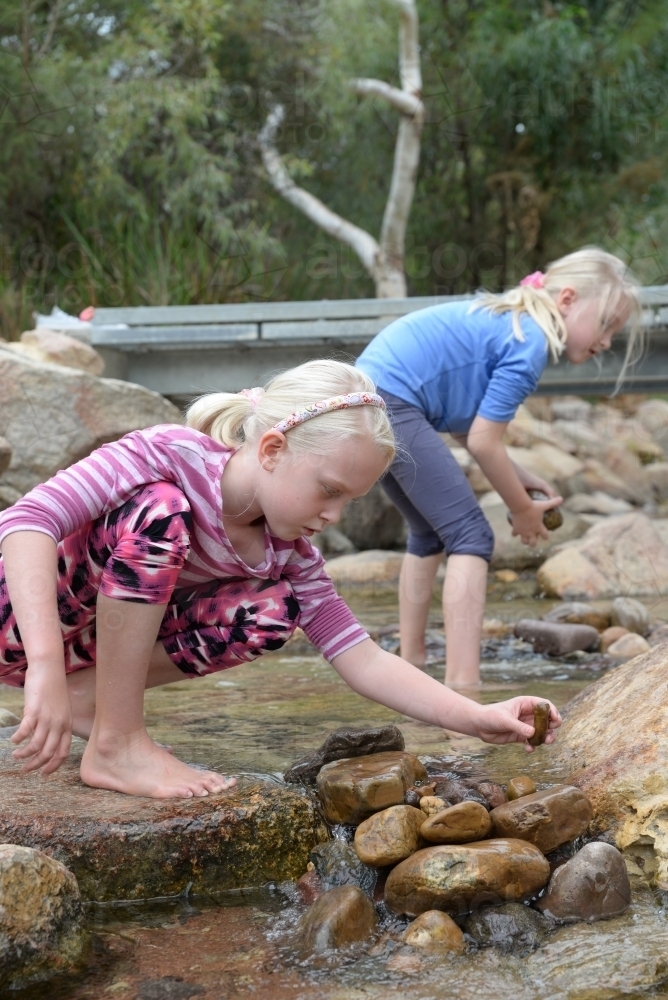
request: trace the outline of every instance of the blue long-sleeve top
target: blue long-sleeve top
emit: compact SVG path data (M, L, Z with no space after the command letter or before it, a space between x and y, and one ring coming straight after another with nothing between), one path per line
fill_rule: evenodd
M471 300L438 305L410 313L393 322L379 333L358 358L357 365L374 380L379 387L421 410L435 430L461 434L468 431L476 415L498 423L511 420L522 401L534 391L547 363L547 340L542 330L527 313L521 315L520 321L525 340L521 341L513 335L511 311L498 315L485 308L471 310Z

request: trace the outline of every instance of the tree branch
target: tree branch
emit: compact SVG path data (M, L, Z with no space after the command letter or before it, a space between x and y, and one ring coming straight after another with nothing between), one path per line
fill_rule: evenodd
M422 102L419 98L412 94L394 87L380 80L365 78L359 78L350 82L357 94L361 96L377 96L385 100L404 116L411 117L423 114L423 107Z
M58 21L63 0L56 0L49 16L48 27L45 37L40 47L35 56L36 59L40 59L45 55L49 48L53 39Z
M403 90L416 95L422 95L422 84L419 39L419 24L415 0L396 0L400 7L399 58L400 77Z

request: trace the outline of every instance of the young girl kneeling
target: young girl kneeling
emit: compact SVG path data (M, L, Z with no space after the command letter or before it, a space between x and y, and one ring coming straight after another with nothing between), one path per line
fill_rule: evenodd
M24 717L13 738L25 770L55 771L68 754L72 733L88 738L79 773L87 785L158 798L201 796L232 786L234 779L188 767L150 739L143 720L144 688L223 670L282 646L298 625L354 691L411 717L497 743L524 741L533 734L532 709L538 698L522 697L484 707L451 691L404 660L377 647L336 592L309 537L338 521L345 503L366 493L394 459L394 439L384 406L370 378L353 367L334 361L314 361L274 378L266 388L204 396L189 409L186 426L162 425L133 433L103 447L36 488L0 516L0 681L25 688ZM557 710L551 707L551 728L561 724Z

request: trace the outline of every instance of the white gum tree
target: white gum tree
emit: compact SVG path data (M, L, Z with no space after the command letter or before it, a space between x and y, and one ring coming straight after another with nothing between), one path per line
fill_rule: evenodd
M407 294L404 259L406 229L414 193L420 154L420 143L425 114L422 98L422 83L419 42L419 24L415 0L395 0L400 12L399 41L399 62L401 89L377 79L361 78L350 81L357 95L374 97L385 101L399 113L400 118L395 147L392 176L379 239L334 212L320 200L292 180L276 147L276 137L285 115L284 105L278 104L273 107L259 135L259 141L263 162L271 183L280 195L296 207L326 233L351 247L375 283L376 296L380 298L403 298Z

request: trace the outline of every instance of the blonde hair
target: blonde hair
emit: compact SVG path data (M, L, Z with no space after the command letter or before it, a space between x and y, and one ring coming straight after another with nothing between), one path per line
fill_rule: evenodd
M243 395L224 392L206 394L195 401L186 412L186 424L209 435L227 447L238 447L247 441L254 442L280 421L309 405L331 397L354 392L376 392L375 385L365 373L349 364L332 360L313 360L275 376L255 402ZM379 451L384 454L389 466L395 454L395 439L386 411L374 406L362 405L322 414L289 430L287 436L290 447L298 451L323 454L346 439L370 435Z
M618 380L618 387L629 365L638 360L643 350L641 321L642 315L639 293L639 283L628 267L618 258L595 246L588 246L565 256L550 264L544 274L542 287L537 288L529 284L519 286L499 295L484 293L472 305L471 309L488 308L494 315L511 311L513 334L520 342L525 339L520 322L521 313L527 313L541 328L546 338L552 359L556 363L566 346L567 330L556 301L561 290L567 287L573 288L583 299L599 298L599 320L603 326L625 305L629 311L627 326L629 332L626 356Z

